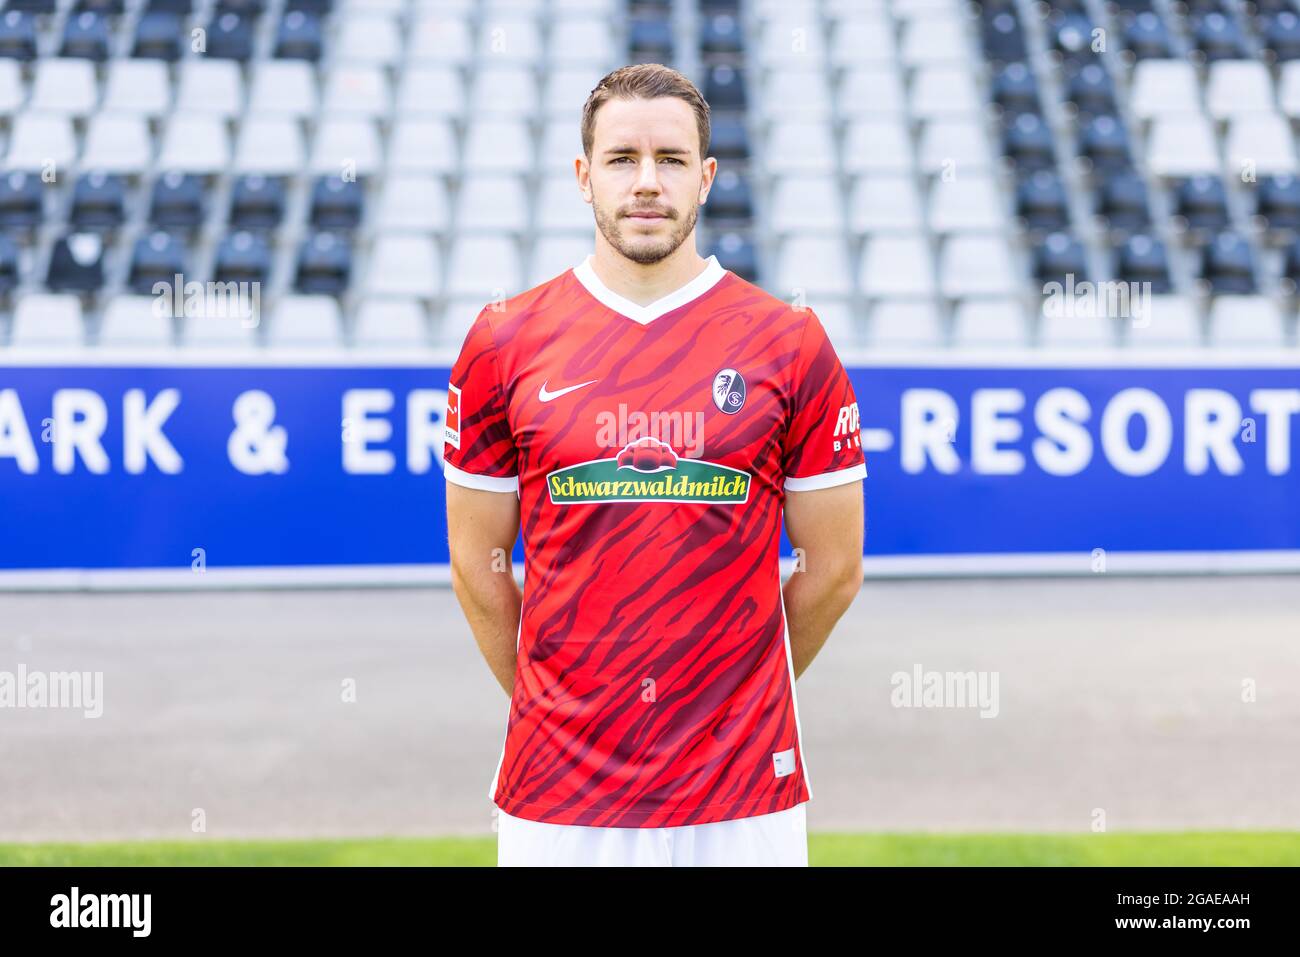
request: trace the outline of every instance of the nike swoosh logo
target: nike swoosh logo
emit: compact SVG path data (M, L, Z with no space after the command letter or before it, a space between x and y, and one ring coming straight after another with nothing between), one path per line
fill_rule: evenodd
M545 380L539 391L538 399L544 403L589 385L593 384L600 380L592 380L555 391L548 392Z

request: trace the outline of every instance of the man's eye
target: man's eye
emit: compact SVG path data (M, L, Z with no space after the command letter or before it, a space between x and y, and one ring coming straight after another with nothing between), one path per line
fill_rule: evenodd
M614 158L611 162L612 163L630 162L631 161L630 157L623 156Z
M678 164L679 165L683 165L681 160L671 157L664 157L665 161Z

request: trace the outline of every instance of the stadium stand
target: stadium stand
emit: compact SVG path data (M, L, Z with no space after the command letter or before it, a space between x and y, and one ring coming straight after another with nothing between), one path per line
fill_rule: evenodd
M666 61L695 78L713 108L713 145L723 167L699 221L702 251L784 299L812 304L840 348L949 348L1294 346L1300 258L1300 192L1294 134L1300 115L1300 10L1294 0L1053 0L892 0L50 0L6 0L0 21L0 348L296 348L457 347L482 303L523 290L579 262L591 247L592 216L571 182L581 104L602 74L625 62ZM259 282L261 321L152 317L147 304L155 282ZM1150 321L1121 323L1107 310L1050 310L1050 284L1150 283Z

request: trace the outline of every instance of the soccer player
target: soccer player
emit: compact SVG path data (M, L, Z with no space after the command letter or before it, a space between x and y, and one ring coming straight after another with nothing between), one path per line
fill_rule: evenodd
M451 372L446 417L445 470L453 587L490 669L511 699L504 748L488 795L498 807L498 863L504 865L807 865L805 805L812 795L801 745L795 684L862 586L864 458L852 385L815 313L775 298L696 252L695 223L718 169L709 147L709 107L689 79L660 64L624 67L601 80L584 107L576 186L595 214L595 254L556 278L478 313ZM778 561L782 517L798 562L783 592ZM510 571L510 551L522 525L525 563L522 594Z

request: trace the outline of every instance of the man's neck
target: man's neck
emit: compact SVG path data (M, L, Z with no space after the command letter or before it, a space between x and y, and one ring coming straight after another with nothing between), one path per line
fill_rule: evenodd
M632 261L618 253L605 242L598 242L592 261L592 267L598 279L612 291L640 306L649 305L685 286L707 269L708 262L697 253L694 242L684 243L668 257L654 264L644 265Z

